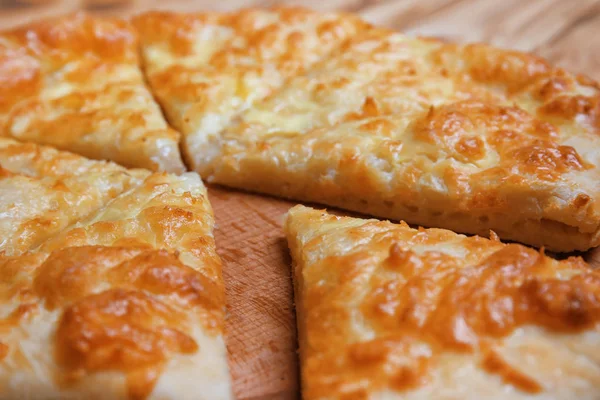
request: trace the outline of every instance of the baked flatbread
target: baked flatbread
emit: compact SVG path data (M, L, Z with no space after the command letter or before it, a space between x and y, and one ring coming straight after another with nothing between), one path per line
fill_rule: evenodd
M468 237L439 229L411 229L408 225L336 216L297 205L288 213L285 228L293 259L303 396L304 400L325 399L565 399L596 400L600 393L600 275L578 257L557 261L538 251L516 244L507 244L479 237Z
M18 255L38 245L46 239L56 234L70 225L96 212L110 201L122 193L140 185L150 173L144 170L129 170L111 163L89 160L77 155L30 143L26 144L7 139L0 138L0 251L8 255Z
M48 144L93 158L112 160L126 166L178 172L184 172L178 145L179 134L168 127L157 104L146 87L139 63L137 35L128 22L115 18L93 18L83 13L37 22L27 26L0 33L0 136L8 136L19 140Z
M211 155L210 150L216 135L226 128L237 114L270 94L287 79L298 74L338 47L348 38L369 29L369 25L354 16L341 13L333 14L321 13L300 8L282 7L270 9L247 9L231 13L210 13L186 14L167 12L151 12L135 17L133 21L139 33L146 72L152 89L174 127L183 133L183 152L189 167L199 169Z
M214 223L205 188L196 172L179 176L155 173L147 176L140 184L121 194L94 213L72 224L34 248L19 255L10 255L0 252L0 399L232 399L223 336L224 298L220 261L216 253L212 231Z
M460 46L427 39L415 39L383 30L371 30L352 39L308 72L293 78L279 92L256 104L241 117L239 123L222 132L208 154L214 155L197 168L208 181L300 200L317 202L420 225L442 227L462 232L486 235L492 228L502 238L560 251L585 250L600 243L600 86L591 80L554 68L536 57L477 44Z

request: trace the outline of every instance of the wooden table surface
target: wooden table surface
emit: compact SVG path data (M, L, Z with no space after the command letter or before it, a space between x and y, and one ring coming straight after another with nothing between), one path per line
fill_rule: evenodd
M533 52L573 71L584 73L600 81L600 0L330 0L278 1L200 0L0 0L0 28L14 26L32 19L83 9L102 14L128 15L147 9L166 8L183 11L202 10L229 10L250 6L266 6L283 3L304 5L317 9L342 9L359 13L367 20L410 33L442 37L458 41L486 41L499 46ZM296 353L296 339L289 257L281 229L281 217L293 203L219 188L210 188L210 194L217 220L216 240L223 261L228 301L227 340L235 393L239 399L293 399L298 397L298 373ZM593 264L600 266L600 248L583 256Z

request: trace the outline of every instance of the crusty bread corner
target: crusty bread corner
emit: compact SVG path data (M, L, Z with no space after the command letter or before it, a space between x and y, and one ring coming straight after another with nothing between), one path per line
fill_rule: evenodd
M411 229L407 224L334 216L305 206L296 206L289 211L284 228L292 254L303 394L304 400L352 398L420 400L431 399L512 399L595 400L600 389L597 342L600 338L597 310L599 306L600 278L577 256L559 262L538 251L516 244L507 244L479 237L469 237L440 229Z
M446 228L469 234L486 234L491 228L502 238L557 251L586 250L600 244L600 138L595 105L600 103L600 86L592 80L563 71L534 56L478 44L458 45L413 38L383 30L372 30L349 39L342 49L315 65L307 74L291 78L280 91L252 107L214 141L212 156L200 170L208 172L207 181L293 199L334 206L418 225Z

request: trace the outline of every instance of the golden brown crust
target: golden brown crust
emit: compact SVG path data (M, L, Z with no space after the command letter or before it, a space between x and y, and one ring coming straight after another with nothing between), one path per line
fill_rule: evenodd
M197 174L190 173L179 176L130 170L29 144L11 142L6 148L11 152L0 160L4 166L5 159L11 175L0 181L14 179L28 172L44 185L56 188L59 178L66 189L53 189L70 193L66 188L78 188L72 180L88 180L93 171L101 171L110 184L114 171L136 175L140 178L116 195L100 199L105 203L86 214L80 213L59 221L61 226L37 240L35 248L9 254L0 251L0 322L2 362L0 366L0 398L19 398L30 395L36 398L128 398L143 399L188 398L191 393L204 399L230 399L231 394L223 340L224 296L220 260L216 253L212 232L214 221L205 188ZM91 195L93 187L88 185L87 192L75 192L80 196ZM5 212L7 204L1 203L0 212ZM42 219L49 213L43 209Z
M168 127L150 93L145 86L138 59L138 40L135 32L128 22L117 18L95 18L80 13L55 19L41 21L22 27L0 33L0 135L51 145L98 159L109 159L128 166L183 173L184 169L178 149L179 134Z
M600 388L600 366L594 341L600 339L600 275L579 258L556 261L537 251L515 244L508 245L478 237L467 237L439 229L411 229L405 224L336 217L300 205L290 209L285 227L293 258L304 399L386 398L423 399L435 394L435 398L533 398L546 395L554 399L586 398L593 399ZM548 354L540 353L542 343ZM528 348L526 343L539 343Z
M431 40L413 39L383 30L373 30L355 37L304 75L291 79L282 90L241 115L239 123L221 134L210 158L199 168L210 181L301 200L318 202L427 226L438 226L469 233L486 234L491 228L503 238L561 251L584 250L600 244L600 130L597 119L600 90L596 83L549 66L545 61L522 53L500 50L477 44L461 46Z
M338 47L349 37L369 29L369 25L357 18L347 14L324 14L297 7L279 7L270 9L247 9L230 13L210 13L186 14L167 12L151 12L135 17L133 22L140 34L144 64L150 85L173 125L184 134L184 152L188 165L195 169L201 166L204 158L208 157L214 137L229 125L236 115L272 93L291 77L303 73L306 69Z

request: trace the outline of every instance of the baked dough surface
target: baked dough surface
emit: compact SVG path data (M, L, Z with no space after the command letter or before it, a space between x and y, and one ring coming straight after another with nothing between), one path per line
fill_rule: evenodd
M145 69L152 89L171 122L182 134L184 156L189 167L198 171L212 155L211 149L218 134L229 125L238 114L272 93L291 77L303 73L307 68L339 47L348 38L371 27L353 15L341 13L321 13L297 7L276 7L271 9L247 9L231 13L210 13L188 14L169 12L149 12L133 18L133 22L140 35Z
M220 260L216 253L212 231L214 222L205 187L196 173L187 173L179 176L124 169L113 164L86 160L81 157L31 144L2 143L0 155L3 174L0 183L21 186L25 203L15 203L0 192L0 214L12 214L13 226L1 224L2 238L8 238L9 251L0 251L0 399L232 399L223 335L223 323L225 303ZM27 202L42 201L47 208L36 206L30 210ZM26 224L28 236L36 239L22 244ZM86 180L89 184L82 193Z
M479 237L468 237L439 229L413 229L404 224L335 216L303 206L296 206L288 213L285 228L292 256L299 335L303 399L516 399L597 399L600 392L600 275L577 256L558 262L538 251L516 244L507 244Z
M467 233L486 235L491 228L502 238L559 251L585 250L600 244L600 86L595 81L563 71L534 56L475 44L461 46L428 39L416 39L382 29L372 29L352 37L341 48L302 74L293 77L276 93L256 103L219 135L199 170L208 181L294 199L331 205L419 225L441 227Z
M0 32L0 136L8 136L19 140L47 144L97 159L108 159L126 166L178 172L185 171L178 148L179 134L167 126L159 108L146 86L140 66L137 34L129 22L116 18L91 17L83 13L36 22L30 25L7 31Z
M114 198L126 191L141 184L150 173L143 170L129 170L111 163L86 159L80 156L29 143L22 143L0 137L0 251L7 255L18 255L37 246L46 239L56 234L70 225L96 212Z

